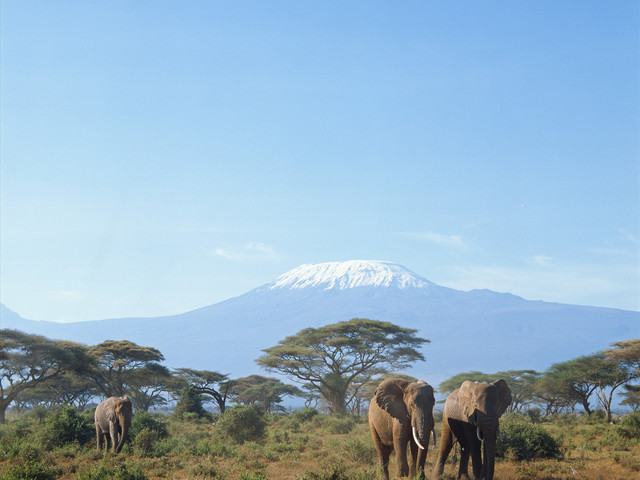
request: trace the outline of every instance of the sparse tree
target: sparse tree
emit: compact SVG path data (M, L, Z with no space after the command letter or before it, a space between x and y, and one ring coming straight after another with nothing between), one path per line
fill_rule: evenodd
M234 381L233 385L229 393L229 397L234 403L246 405L252 405L260 408L263 412L268 414L273 412L273 409L279 406L285 396L297 396L303 393L297 387L285 384L276 378L266 377L258 375L251 375L251 376L240 378Z
M147 364L146 368L134 371L129 382L129 391L128 396L136 410L147 412L151 407L163 405L167 403L164 394L169 391L173 382L172 376L168 368L157 363L152 363Z
M157 363L165 359L157 349L152 347L140 346L130 341L118 341L108 340L90 348L89 353L93 360L91 367L86 373L86 377L92 381L105 397L117 396L122 397L134 393L144 385L154 385L159 369L163 368Z
M547 371L538 379L534 385L534 398L545 406L545 416L558 414L564 410L569 410L574 411L577 401L574 394L570 391L569 386L560 376L552 375Z
M265 354L256 360L258 364L271 371L283 373L296 381L304 382L319 393L327 403L332 413L346 413L348 401L347 394L352 383L357 382L363 384L373 377L389 371L407 368L415 361L423 361L424 357L416 348L430 341L416 336L417 330L403 328L391 323L365 319L353 319L317 328L307 328L292 336L286 338L273 347L264 350Z
M624 385L625 392L622 395L623 399L620 403L629 407L635 412L640 409L640 385L628 385Z
M3 329L0 334L0 423L4 423L6 410L19 394L59 375L66 369L72 370L81 369L87 362L86 347L76 343L65 341L50 340L42 336L24 333L19 331Z
M227 397L233 382L229 380L227 375L213 371L203 370L195 370L187 368L180 368L175 371L176 379L174 389L181 390L184 386L189 385L193 387L201 394L210 396L215 402L221 413L225 413Z

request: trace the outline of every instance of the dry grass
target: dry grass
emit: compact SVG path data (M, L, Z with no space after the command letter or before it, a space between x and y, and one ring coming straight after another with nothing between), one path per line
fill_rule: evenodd
M114 469L121 465L140 470L147 479L160 479L325 480L362 480L376 477L378 472L377 459L365 419L345 426L330 417L319 415L310 420L293 422L289 416L271 419L265 440L235 445L227 439L221 438L214 425L206 422L187 422L169 421L169 437L157 441L152 452L143 454L136 450L135 442L131 442L120 455L98 453L92 445L70 445L49 451L32 451L26 448L19 454L0 455L0 478L6 478L3 474L13 465L24 460L20 455L32 455L35 460L56 472L55 478L74 480L99 465ZM528 462L497 461L496 466L496 479L539 480L579 479L584 480L628 480L640 478L640 440L620 437L615 425L588 422L583 418L542 424L546 430L561 441L564 454L563 460L539 460ZM427 478L430 478L437 451L430 446L427 460ZM454 467L450 462L445 468L445 478L454 478ZM394 475L395 467L393 459L389 469ZM347 434L336 430L350 428ZM6 437L0 441L8 445Z

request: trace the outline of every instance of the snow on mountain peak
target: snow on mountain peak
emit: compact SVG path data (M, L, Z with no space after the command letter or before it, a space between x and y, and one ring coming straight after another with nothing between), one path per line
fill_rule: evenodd
M343 262L332 262L316 264L304 264L291 270L265 286L268 290L283 289L300 289L312 287L326 290L337 289L342 290L350 288L363 287L421 288L434 285L424 278L417 275L402 266L391 262L379 261L354 260Z

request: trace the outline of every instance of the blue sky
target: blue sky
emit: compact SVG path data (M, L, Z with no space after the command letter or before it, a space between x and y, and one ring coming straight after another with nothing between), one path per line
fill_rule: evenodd
M530 299L640 310L639 4L635 1L343 2L5 1L1 1L1 301L25 318L64 321L180 313L239 295L301 264L356 259L395 261L436 283L458 289L490 288Z

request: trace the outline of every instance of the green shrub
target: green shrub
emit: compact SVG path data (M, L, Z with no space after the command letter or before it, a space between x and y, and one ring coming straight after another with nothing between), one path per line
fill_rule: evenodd
M352 431L355 426L357 422L356 418L352 416L344 416L332 415L329 422L328 431L332 434L346 434Z
M41 433L43 444L46 448L58 447L71 442L76 442L84 444L93 439L95 432L94 426L87 417L79 413L78 410L70 406L67 406L56 409L52 416L47 419L44 427Z
M616 427L617 433L621 436L625 438L632 439L640 439L640 412L634 412L636 413L629 414L622 418L621 422Z
M157 415L146 412L139 412L132 418L131 432L131 436L134 437L140 432L147 429L154 433L158 439L167 437L168 433L168 429L167 424L159 420Z
M559 443L550 435L546 431L542 426L536 425L514 418L507 418L501 424L500 428L501 436L498 441L496 447L496 456L503 458L505 457L517 461L547 458L554 459L562 459L563 455Z
M109 466L103 463L78 474L75 480L148 480L143 471L138 467L129 467L125 464L114 466Z
M158 442L169 435L167 424L159 420L157 416L146 412L140 412L134 416L131 422L131 430L133 439L132 444L134 453L142 457L161 456L167 452L162 448L158 448Z
M227 409L218 422L217 427L224 435L229 437L238 443L243 443L246 441L257 441L263 438L265 434L266 423L262 415L256 411L253 407L245 406L236 406L230 409Z
M294 412L290 417L302 422L306 422L311 421L312 418L318 415L318 411L314 408L306 408Z
M369 464L374 463L377 457L377 453L373 444L369 441L365 443L355 438L351 438L345 441L342 448L346 458L354 462L357 462Z
M27 461L18 465L10 465L3 469L0 469L0 477L4 480L54 480L58 478L59 475L58 468L46 466L39 462L35 461Z
M177 417L182 419L186 413L196 417L212 417L203 407L203 396L192 386L187 386L182 389L180 396L175 408L174 413Z

